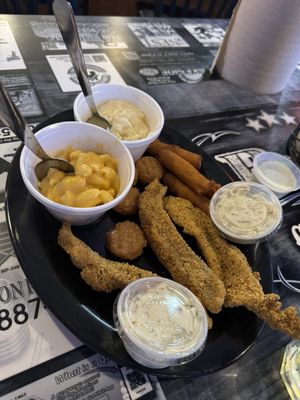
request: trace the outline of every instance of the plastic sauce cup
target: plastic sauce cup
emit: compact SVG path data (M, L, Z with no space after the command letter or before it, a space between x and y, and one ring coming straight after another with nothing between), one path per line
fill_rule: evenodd
M260 184L253 182L243 182L239 181L230 183L220 188L212 197L210 203L210 215L213 222L223 236L227 239L233 242L243 244L253 244L258 242L267 240L279 227L282 221L282 207L276 195L268 188Z
M183 364L192 361L201 353L205 345L208 329L208 322L205 310L201 303L193 293L183 286L169 279L155 277L136 280L127 286L121 293L115 301L113 313L115 325L127 351L134 360L145 367L159 369Z
M262 152L254 156L252 176L252 180L262 184L272 190L279 198L287 194L300 188L300 170L293 162L286 157L280 154L272 152Z

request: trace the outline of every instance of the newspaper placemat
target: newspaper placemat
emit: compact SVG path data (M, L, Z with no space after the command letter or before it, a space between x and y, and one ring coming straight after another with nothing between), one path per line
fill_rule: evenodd
M0 70L10 70L27 69L23 59L18 46L16 42L8 22L6 21L0 21Z
M96 399L101 400L166 400L160 385L156 377L143 374L124 367L120 367L114 362L98 354L95 354L47 376L21 388L2 397L2 400L11 400L15 399L32 400L61 400L65 399L88 400Z
M117 70L109 59L105 53L98 53L96 54L84 54L89 80L92 85L102 83L125 84L125 82L122 78ZM62 91L64 92L81 91L73 66L68 55L61 54L59 55L47 55L46 57L59 84Z

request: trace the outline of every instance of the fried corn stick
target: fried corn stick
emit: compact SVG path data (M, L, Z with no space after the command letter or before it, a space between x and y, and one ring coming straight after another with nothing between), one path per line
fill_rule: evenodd
M171 274L174 280L190 289L202 302L207 309L213 313L218 313L221 309L224 301L225 291L223 283L205 263L201 258L196 255L180 235L163 207L163 198L166 192L167 188L160 184L158 180L154 180L146 188L139 198L139 213L141 226L148 243L159 259L162 264L166 267Z
M170 192L178 196L186 199L190 201L194 205L198 207L203 211L208 213L208 210L210 201L207 197L203 195L197 194L189 187L179 180L176 176L169 172L165 172L163 176L162 181L168 188Z
M110 292L115 289L122 289L128 284L138 279L147 277L156 276L156 274L151 273L151 272L126 263L117 262L106 259L93 250L81 240L74 236L69 225L63 224L59 232L58 239L59 244L69 255L73 264L81 270L81 276L85 282L89 285L96 291Z
M202 155L194 153L179 146L171 144L164 143L157 139L153 142L150 145L147 150L149 153L155 156L162 149L168 149L180 156L191 164L197 169L200 169L202 161Z
M196 194L205 195L210 198L220 187L220 185L208 179L204 176L194 167L188 162L178 155L168 149L161 149L156 156L163 165L171 172L175 175L183 182L189 186Z
M259 281L259 274L252 271L244 254L236 247L231 245L222 238L212 223L209 217L199 209L195 207L187 200L173 197L169 197L165 199L165 207L174 222L184 228L185 232L195 237L208 265L215 271L224 283L226 292L224 307L233 307L244 306L269 324L272 328L283 332L296 339L300 339L300 318L295 307L291 306L281 310L282 305L279 296L273 293L269 294L264 293Z

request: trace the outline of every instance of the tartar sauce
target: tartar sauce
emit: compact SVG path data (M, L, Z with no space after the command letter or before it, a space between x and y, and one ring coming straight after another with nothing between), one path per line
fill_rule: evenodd
M118 302L118 315L117 328L126 348L131 356L144 365L152 366L154 368L162 368L169 365L176 365L196 357L202 349L207 336L207 317L203 307L197 298L187 289L173 281L162 278L145 278L132 283L122 292Z
M250 189L248 184L239 183L241 184L231 186L223 190L218 199L215 205L214 214L214 218L216 222L232 234L250 238L256 237L269 231L277 224L280 217L281 210L276 203L272 202L265 196L263 192L253 193Z
M112 126L111 131L113 133L122 140L136 140L144 138L149 134L150 130L147 123L145 115L141 110L131 103L127 101L123 100L111 100L102 104L98 107L99 113L110 122ZM93 116L86 122L97 124Z
M185 297L179 292L168 286L163 282L153 287L149 287L137 294L130 302L128 309L128 316L131 322L131 326L127 328L132 330L145 340L153 342L154 345L165 347L165 351L172 352L174 348L189 348L195 339L195 332L199 331L201 322L198 318L198 311L190 298Z

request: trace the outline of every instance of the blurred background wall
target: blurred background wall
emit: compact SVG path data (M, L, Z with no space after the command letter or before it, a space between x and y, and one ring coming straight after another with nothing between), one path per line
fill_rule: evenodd
M112 15L119 16L158 16L212 18L230 18L233 8L238 0L69 0L73 7L75 14L92 15L99 15L108 16ZM51 9L52 0L0 0L0 13L23 14L52 14L52 7Z

